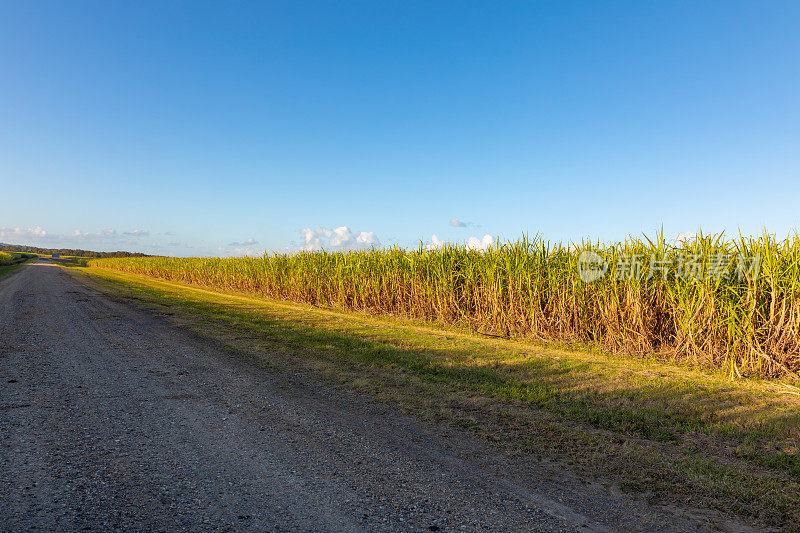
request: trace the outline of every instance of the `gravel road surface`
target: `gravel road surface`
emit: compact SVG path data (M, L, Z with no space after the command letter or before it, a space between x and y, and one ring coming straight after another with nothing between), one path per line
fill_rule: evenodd
M163 317L102 295L80 284L62 268L42 259L0 281L0 528L4 531L41 530L468 531L558 531L739 529L711 513L650 506L603 484L585 482L552 465L495 449L467 433L422 424L390 407L380 405L300 373L265 370L168 323Z

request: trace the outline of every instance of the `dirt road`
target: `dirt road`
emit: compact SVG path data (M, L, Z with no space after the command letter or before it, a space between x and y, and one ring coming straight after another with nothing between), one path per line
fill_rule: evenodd
M60 267L41 260L0 281L0 530L161 530L352 531L356 530L457 531L482 529L559 531L692 529L736 526L720 522L714 515L648 506L603 485L583 482L552 466L501 452L467 434L425 426L389 408L316 382L309 375L264 370L175 327L155 315L101 295L81 285Z

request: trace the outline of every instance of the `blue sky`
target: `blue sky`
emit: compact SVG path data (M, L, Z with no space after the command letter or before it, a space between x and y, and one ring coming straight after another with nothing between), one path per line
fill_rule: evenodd
M0 242L129 250L178 255L222 255L319 246L344 248L374 243L409 246L421 240L460 241L491 235L513 240L525 232L567 242L587 237L614 240L663 228L668 235L702 230L786 235L798 226L797 203L800 180L800 2L88 2L15 2L0 2Z

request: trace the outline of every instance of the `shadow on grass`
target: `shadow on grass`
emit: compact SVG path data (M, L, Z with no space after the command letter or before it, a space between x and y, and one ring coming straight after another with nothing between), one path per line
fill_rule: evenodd
M359 324L349 328L345 322L295 317L277 318L262 306L228 305L169 296L172 302L203 316L212 316L228 324L232 321L241 332L280 347L290 346L301 349L305 355L348 365L355 369L377 366L398 369L424 382L479 394L548 412L562 420L625 436L664 442L685 443L702 434L713 442L707 444L733 450L742 459L767 468L786 472L800 477L800 456L797 449L784 449L800 437L800 412L796 409L777 410L768 403L757 405L745 394L727 391L689 380L648 378L636 375L607 387L610 377L590 373L594 363L528 355L522 362L510 349L506 359L499 353L492 362L480 362L480 340L469 346L435 346L436 342L405 332L389 331L383 334ZM445 341L437 344L458 344ZM162 299L167 293L159 291Z

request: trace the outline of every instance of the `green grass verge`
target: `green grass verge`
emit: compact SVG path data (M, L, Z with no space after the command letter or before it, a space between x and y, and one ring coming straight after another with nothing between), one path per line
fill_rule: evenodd
M611 480L624 489L661 501L712 508L747 519L756 525L792 528L800 522L800 389L777 381L730 381L721 375L653 361L555 349L511 340L477 338L464 332L406 320L380 318L273 301L92 268L71 270L96 288L162 312L173 322L257 358L266 366L289 369L301 367L327 379L346 384L425 419L467 429L491 441L561 463L583 475Z
M18 263L16 264L0 266L0 278L1 278L13 272L18 269L22 266L22 263Z
M29 261L36 258L37 256L33 254L19 253L11 253L1 252L3 256L4 261L0 262L0 278L12 273L18 269L24 264ZM4 256L10 256L7 258Z

